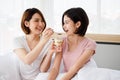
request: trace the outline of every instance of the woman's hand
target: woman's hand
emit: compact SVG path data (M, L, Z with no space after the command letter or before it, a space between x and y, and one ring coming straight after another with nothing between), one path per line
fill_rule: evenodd
M55 46L55 52L57 53L61 53L62 51L62 45L58 46Z
M63 49L63 39L54 39L54 47L56 51L54 52L58 53L61 53Z
M54 42L52 42L48 51L48 52L53 53L55 52L55 49Z
M51 44L51 46L49 50L50 53L55 53L53 52L58 53L62 52L62 48L63 50L62 45L62 44L58 46L57 47L54 43L54 40Z
M44 30L42 34L42 41L46 42L47 41L48 41L53 34L54 33L53 29L49 28L48 28Z

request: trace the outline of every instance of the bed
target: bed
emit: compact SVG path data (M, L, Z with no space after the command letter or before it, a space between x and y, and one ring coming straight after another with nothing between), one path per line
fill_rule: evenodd
M71 80L120 80L120 72L119 70L115 70L106 68L102 68L90 67L86 67L82 68L81 70L79 70L78 74ZM16 55L15 55L11 52L5 55L0 56L0 80L21 80L20 75L19 67L19 63L17 58ZM47 80L48 73L39 73L39 74L36 78L35 80ZM60 73L56 80L60 80L60 79L64 74L65 73Z
M73 78L70 80L120 80L120 71L119 70L115 70L106 68L100 68L91 66L88 64L86 64L90 66L88 67L89 66L84 66L83 68L78 71L77 75ZM36 78L35 80L47 80L47 77L49 73L39 73L39 74ZM60 80L61 78L65 73L60 73L57 78L56 80Z

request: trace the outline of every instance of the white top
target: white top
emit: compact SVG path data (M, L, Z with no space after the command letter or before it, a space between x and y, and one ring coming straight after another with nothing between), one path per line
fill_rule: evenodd
M41 62L43 58L46 54L48 50L50 43L52 40L50 39L46 44L42 50L38 58L30 65L25 64L21 61L19 61L20 63L20 72L21 76L23 79L21 80L34 80L36 76L40 73L39 67ZM25 36L20 36L22 37L18 37L14 39L14 43L13 50L18 48L22 48L26 49L27 52L30 52L30 49L27 43Z

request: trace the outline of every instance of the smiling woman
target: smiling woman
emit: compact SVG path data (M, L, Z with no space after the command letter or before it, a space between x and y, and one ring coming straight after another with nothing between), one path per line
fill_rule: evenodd
M1 59L0 61L3 61L9 60L10 56L4 60L4 58L5 57L7 57L7 55L12 55L16 55L16 58L18 58L18 67L19 69L18 74L20 74L22 80L34 80L38 73L47 71L50 65L51 58L54 50L51 50L51 46L50 45L52 41L51 39L50 39L53 33L53 30L50 28L46 28L46 22L44 17L42 13L39 9L35 8L29 8L25 10L21 19L21 27L25 35L21 36L17 36L13 41L13 48L12 50L13 54L8 54L4 56L1 56L0 57L3 57L3 58L0 58ZM5 65L9 65L9 62L7 62L4 64L0 62L1 67L5 69L3 70L2 71L3 72L8 70L10 69L6 69ZM6 74L10 74L8 76L12 77L10 73L9 72ZM12 64L12 60L14 62L11 58L10 61ZM46 63L45 64L43 60L45 60ZM46 59L47 57L47 61ZM12 67L14 67L13 65ZM42 65L42 69L41 67ZM2 73L1 75L3 75ZM6 80L8 80L7 78ZM16 80L18 80L17 78ZM47 54L48 53L50 54ZM1 72L1 69L0 71Z
M15 1L17 0L11 0L9 3L9 0L3 0L1 1L0 2L0 12L1 10L0 17L0 55L3 54L4 54L9 51L11 51L12 47L12 42L15 37L21 35L23 35L23 32L21 31L19 25L20 27L20 22L23 11L27 8L32 7L38 7L38 9L42 7L41 6L40 4L41 4L40 0L35 0L37 1L31 0L28 1L28 0L23 1L19 0Z

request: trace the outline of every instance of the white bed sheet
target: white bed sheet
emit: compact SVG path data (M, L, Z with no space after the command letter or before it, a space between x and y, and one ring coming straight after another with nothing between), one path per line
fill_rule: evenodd
M120 71L119 70L115 70L104 68L84 68L80 70L76 76L72 79L70 80L120 80ZM47 80L47 77L49 73L40 73L36 78L35 80ZM60 79L64 74L65 73L60 73L57 78L56 80L60 80Z

